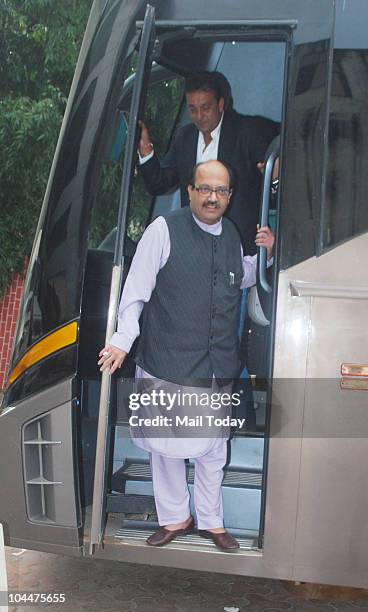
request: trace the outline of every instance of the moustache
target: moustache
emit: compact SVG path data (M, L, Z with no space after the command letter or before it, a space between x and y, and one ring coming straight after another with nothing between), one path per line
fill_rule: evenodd
M213 201L206 200L203 204L204 207L209 206L217 208L220 208L220 205L218 201L213 202Z

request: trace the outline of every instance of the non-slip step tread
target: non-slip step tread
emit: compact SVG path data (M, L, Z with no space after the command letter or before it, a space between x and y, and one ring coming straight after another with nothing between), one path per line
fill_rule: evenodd
M192 546L196 546L200 545L209 548L217 550L212 540L207 539L200 537L196 532L182 536L177 536L174 541L165 546L165 548L171 547L174 548L176 543L184 544ZM113 537L129 541L133 539L138 540L144 543L147 538L155 531L151 530L123 527L116 531ZM256 539L249 539L237 537L236 538L240 545L240 549L248 549L258 550Z
M107 505L106 512L113 512L131 514L155 514L156 512L154 497L150 495L128 494L121 493L107 494Z
M151 480L151 472L149 464L131 462L127 461L113 476L112 486L116 491L119 481L124 482L128 480L149 481ZM258 472L253 472L237 470L225 469L224 478L222 484L224 486L261 488L262 484L262 474ZM189 484L193 484L194 480L194 467L190 465L187 469L187 479Z

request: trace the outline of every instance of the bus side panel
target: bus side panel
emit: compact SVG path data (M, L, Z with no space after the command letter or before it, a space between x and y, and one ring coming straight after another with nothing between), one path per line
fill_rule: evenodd
M10 545L56 551L60 547L74 549L75 552L80 549L80 530L81 524L76 457L76 443L75 434L78 408L72 394L73 380L69 379L4 411L0 417L2 456L6 462L0 473L0 489L2 493L0 505L0 520L4 525L6 543Z
M351 261L366 261L368 257L368 233L331 250L318 258L312 258L284 272L279 287L283 294L283 309L279 314L277 346L279 385L289 386L296 385L304 395L304 405L300 461L300 468L293 579L305 581L361 587L367 587L368 545L367 513L368 499L368 474L366 464L368 449L367 391L341 387L341 367L342 363L367 364L368 329L367 324L368 300L368 270L351 266ZM304 281L303 289L310 295L293 295L289 287L297 281ZM283 405L283 411L291 410L295 404L295 397L289 397L289 406ZM353 385L357 383L354 379L347 382Z

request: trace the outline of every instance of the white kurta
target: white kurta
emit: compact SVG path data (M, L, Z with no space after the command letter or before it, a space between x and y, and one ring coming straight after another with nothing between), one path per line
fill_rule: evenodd
M111 337L110 344L123 350L129 352L134 341L140 332L139 325L139 320L144 304L148 302L155 287L158 272L167 262L170 252L170 239L168 227L163 217L158 217L145 231L139 243L126 280L119 308L117 332ZM186 437L176 436L167 428L167 437L160 430L160 437L153 437L154 428L135 427L131 429L134 443L148 452L155 452L168 457L176 458L199 457L209 452L213 447L218 437L227 438L226 430L219 428L206 437ZM256 280L256 256L244 256L241 249L244 275L241 284L241 288L252 286ZM201 229L213 235L220 235L222 230L222 220L211 226L200 221L193 215L194 219ZM153 386L157 380L157 386L167 386L166 382L155 379L152 375L137 366L136 377L140 379L144 378L151 379ZM170 382L171 391L193 391ZM214 379L212 392L218 392L217 383ZM230 387L220 389L223 392L230 392ZM197 389L197 394L202 391Z
M184 458L193 458L195 466L194 489L194 502L198 529L211 529L223 527L223 512L221 486L227 455L227 439L223 437L194 438L144 437L133 437L135 444L149 452L153 487L159 525L178 524L187 519L191 511ZM119 308L118 325L117 331L112 337L109 343L129 353L134 341L139 334L139 318L145 303L148 302L155 287L157 274L167 261L170 253L170 239L168 227L163 217L158 217L146 230L137 248L124 288ZM240 287L244 288L253 285L256 280L256 256L244 256L242 251L244 276ZM221 220L213 225L207 225L194 218L200 228L214 235L220 235L222 230ZM153 377L138 366L135 375L140 379L150 378L155 385ZM165 385L165 381L156 380L159 386ZM213 383L215 389L216 383L214 378Z

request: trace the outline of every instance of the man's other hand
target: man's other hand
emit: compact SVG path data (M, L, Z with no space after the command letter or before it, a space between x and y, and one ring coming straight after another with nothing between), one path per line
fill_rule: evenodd
M267 250L267 257L269 260L272 256L272 253L275 240L274 235L270 227L266 226L260 227L257 223L257 230L255 242L258 247L265 247Z
M153 150L153 145L151 141L150 142L150 137L149 132L143 121L139 121L139 125L141 129L140 137L138 146L140 157L144 157L150 154Z
M279 165L280 161L278 156L275 160L272 172L272 180L275 180L279 178ZM265 166L265 162L261 162L257 163L257 169L263 174Z
M99 358L98 364L100 367L100 371L104 371L105 369L109 368L109 374L112 375L116 370L116 369L121 367L124 361L127 354L126 352L116 347L110 345L106 345L99 353L100 360Z

